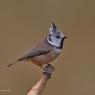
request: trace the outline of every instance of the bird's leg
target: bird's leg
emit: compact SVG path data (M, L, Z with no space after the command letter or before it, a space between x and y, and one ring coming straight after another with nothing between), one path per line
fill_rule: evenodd
M50 64L47 64L47 66L45 66L43 74L47 75L48 79L52 77L51 76L52 73L55 69L55 67Z
M45 71L45 68L41 65L40 67Z
M50 65L51 67L51 64L46 64L45 66L41 65L39 65L42 69L43 70L45 71L45 67L49 66Z
M55 67L48 63L46 67L52 66L51 67L53 70L54 72L55 68Z

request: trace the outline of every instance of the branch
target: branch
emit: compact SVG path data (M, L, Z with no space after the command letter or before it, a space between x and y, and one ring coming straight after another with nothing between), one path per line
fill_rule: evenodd
M27 95L41 95L44 89L47 82L51 77L52 73L55 69L54 67L49 64L45 67L45 69L41 78L31 89L28 93Z

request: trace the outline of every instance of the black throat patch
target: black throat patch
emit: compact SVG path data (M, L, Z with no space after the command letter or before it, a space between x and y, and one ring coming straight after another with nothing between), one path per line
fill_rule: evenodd
M63 48L63 44L64 38L62 38L60 45L60 47L58 48L62 49Z

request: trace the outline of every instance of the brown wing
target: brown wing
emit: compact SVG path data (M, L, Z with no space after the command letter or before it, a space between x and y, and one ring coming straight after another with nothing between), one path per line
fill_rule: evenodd
M51 51L51 49L47 44L45 41L42 42L38 44L32 49L25 54L24 56L17 60L21 61L27 59L29 59L33 57L41 55L45 55Z

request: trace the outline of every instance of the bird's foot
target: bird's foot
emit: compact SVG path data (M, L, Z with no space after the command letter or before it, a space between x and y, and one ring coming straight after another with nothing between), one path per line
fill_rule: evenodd
M55 70L55 67L50 64L47 64L44 69L44 70L43 74L48 76L46 77L49 79L50 79L53 71Z

